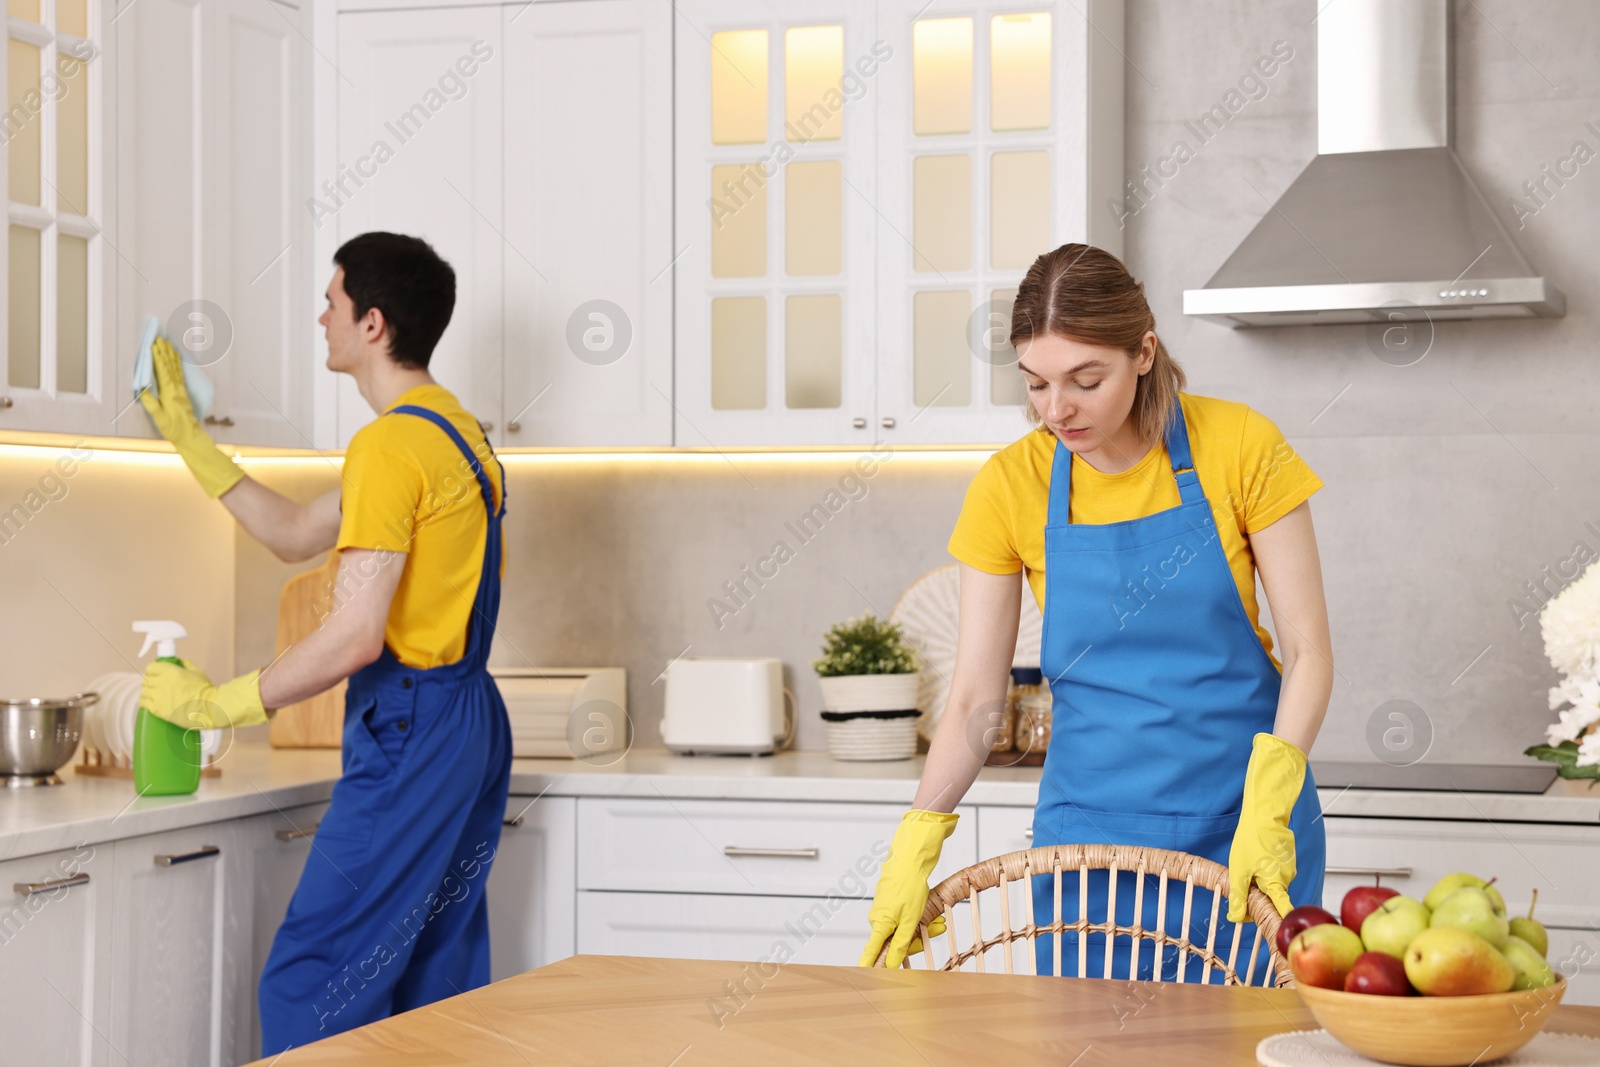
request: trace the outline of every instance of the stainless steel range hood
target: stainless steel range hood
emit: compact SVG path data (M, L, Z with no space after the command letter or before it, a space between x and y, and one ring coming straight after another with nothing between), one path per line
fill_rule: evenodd
M1451 149L1450 13L1448 0L1340 0L1322 5L1318 17L1318 154L1204 287L1184 291L1184 313L1239 327L1374 322L1399 317L1441 320L1505 317L1561 317L1565 310L1564 294L1532 267Z

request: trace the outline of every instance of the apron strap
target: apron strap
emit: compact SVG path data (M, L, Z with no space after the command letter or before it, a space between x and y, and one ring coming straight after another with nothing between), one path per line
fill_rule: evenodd
M1171 466L1183 503L1192 504L1206 499L1193 466L1189 439L1181 404L1175 400L1172 414L1166 426L1165 441ZM1073 453L1057 437L1055 451L1052 461L1047 518L1047 524L1053 526L1068 523Z
M485 442L500 469L502 490L499 510L495 510L493 488L475 453L468 445L457 429L443 416L436 411L415 405L401 405L390 410L388 414L403 413L422 417L434 423L447 433L467 459L473 472L479 483L485 504L491 518L497 518L503 515L505 507L505 479L504 468L490 446Z

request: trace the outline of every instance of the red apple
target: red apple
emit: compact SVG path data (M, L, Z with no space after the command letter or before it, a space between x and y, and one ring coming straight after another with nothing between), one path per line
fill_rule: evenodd
M1338 923L1336 917L1325 909L1315 905L1303 905L1293 909L1282 918L1278 929L1275 942L1280 955L1286 956L1290 942L1302 931L1317 925Z
M1414 991L1407 977L1402 960L1385 952L1367 950L1357 957L1345 979L1343 989L1348 992L1394 996L1412 995Z
M1376 909L1385 899L1399 895L1398 890L1377 885L1358 885L1347 892L1341 904L1340 920L1343 925L1359 933L1366 916Z
M1314 925L1300 933L1291 941L1288 953L1288 962L1297 983L1342 991L1346 978L1357 959L1364 951L1359 936L1347 928L1335 923Z

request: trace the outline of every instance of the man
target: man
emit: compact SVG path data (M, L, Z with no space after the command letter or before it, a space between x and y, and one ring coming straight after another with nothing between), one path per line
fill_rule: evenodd
M177 354L162 340L154 361L159 398L142 392L141 401L205 490L282 560L302 561L334 548L340 553L334 609L320 628L267 665L217 687L189 664L152 663L146 673L140 700L152 713L187 727L213 728L264 723L274 709L306 699L348 677L341 776L261 978L259 998L265 1056L488 983L489 949L484 887L499 839L509 783L511 741L505 706L485 667L501 596L504 475L476 420L427 371L428 360L454 309L455 273L423 240L395 234L367 233L340 247L323 314L329 369L350 375L379 418L356 433L346 452L340 488L300 505L250 478L212 443L193 416Z

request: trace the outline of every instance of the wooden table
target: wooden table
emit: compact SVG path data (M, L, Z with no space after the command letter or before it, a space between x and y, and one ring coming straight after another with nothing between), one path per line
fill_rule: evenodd
M783 1067L790 1064L899 1065L1090 1067L1099 1064L1249 1065L1263 1036L1317 1025L1292 990L814 966L624 957L578 956L262 1061L260 1067L375 1065L413 1067L467 1064L513 1067L548 1064L617 1065ZM1600 1008L1561 1005L1546 1029L1600 1036Z

